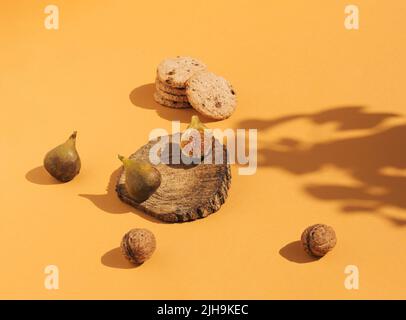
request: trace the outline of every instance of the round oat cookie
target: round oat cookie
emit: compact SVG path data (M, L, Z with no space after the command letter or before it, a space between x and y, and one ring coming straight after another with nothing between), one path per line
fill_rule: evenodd
M156 88L156 92L158 92L161 97L167 100L178 102L188 102L188 99L186 95L175 95L168 93L167 93L163 91L158 88Z
M155 84L157 91L158 89L164 92L174 95L186 95L186 89L184 88L175 88L168 85L166 85L157 78L156 77Z
M154 100L158 103L164 106L172 108L181 109L189 108L192 106L187 102L180 102L168 100L162 97L159 92L155 92L154 95Z
M192 107L204 115L213 119L220 120L230 117L236 107L236 95L230 83L224 78L207 71L206 71L196 73L188 80L186 90L187 96Z
M207 68L205 64L193 58L189 57L183 57L179 56L175 58L164 59L158 66L157 72L158 79L167 85L172 87L179 88L185 88L186 82L195 72L205 70Z

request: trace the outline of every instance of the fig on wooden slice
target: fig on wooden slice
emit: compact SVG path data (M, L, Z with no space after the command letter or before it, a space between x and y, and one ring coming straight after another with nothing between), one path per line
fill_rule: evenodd
M147 161L143 160L130 159L119 155L118 158L122 161L125 171L125 179L126 177L125 185L128 193L136 202L140 203L146 200L157 190L161 183L161 175L159 171Z

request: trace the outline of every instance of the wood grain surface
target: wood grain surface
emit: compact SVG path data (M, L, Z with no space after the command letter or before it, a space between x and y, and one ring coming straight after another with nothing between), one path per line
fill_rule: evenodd
M116 190L119 197L122 201L162 221L169 223L174 223L192 221L200 218L204 218L220 209L221 205L225 202L231 182L231 175L230 166L227 162L227 149L217 140L213 140L213 154L222 149L222 164L207 164L203 163L197 164L173 164L166 161L160 163L155 167L160 171L162 178L161 185L150 198L140 204L133 200L126 190L124 168L117 183ZM150 141L129 157L135 159L140 159L149 161L150 148L156 144L156 141ZM169 142L165 148L169 148L168 155L171 159L173 149L175 150L174 135L169 137Z

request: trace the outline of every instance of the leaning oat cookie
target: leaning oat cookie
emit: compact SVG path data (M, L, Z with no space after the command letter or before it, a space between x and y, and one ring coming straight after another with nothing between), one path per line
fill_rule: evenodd
M154 100L158 103L162 105L167 107L181 109L189 108L192 106L187 102L179 102L168 100L164 98L157 92L155 92L154 95Z
M186 89L184 88L176 88L166 85L157 78L155 82L156 89L158 90L158 89L164 92L174 95L186 95Z
M213 119L220 120L229 118L236 108L236 95L231 85L227 80L208 71L203 71L194 74L187 82L186 90L187 96L192 107L204 115Z
M157 72L158 79L167 85L177 88L185 88L186 82L195 72L205 70L207 68L205 64L193 58L189 57L179 57L173 58L165 59L158 65Z
M156 91L161 97L167 100L178 102L188 102L188 99L186 95L175 95L168 93L165 92L157 88Z

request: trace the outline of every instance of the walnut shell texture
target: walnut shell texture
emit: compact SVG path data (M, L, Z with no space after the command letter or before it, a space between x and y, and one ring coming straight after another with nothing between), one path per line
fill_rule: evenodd
M146 229L141 229L135 228L126 233L123 238L120 246L122 253L128 260L134 264L139 265L143 263L151 257L156 248L156 240L154 234L150 231Z
M304 230L301 237L301 241L305 251L310 255L317 257L322 257L334 248L337 242L336 234L333 228L324 224L316 224L311 226Z

